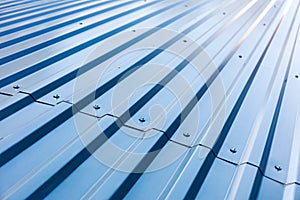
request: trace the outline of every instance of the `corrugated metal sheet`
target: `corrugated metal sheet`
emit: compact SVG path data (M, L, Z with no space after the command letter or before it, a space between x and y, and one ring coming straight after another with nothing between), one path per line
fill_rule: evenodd
M73 0L59 1L7 0L0 3L1 50L0 85L1 126L0 141L0 199L124 199L300 199L300 66L300 13L298 0L212 0L179 0L111 1Z

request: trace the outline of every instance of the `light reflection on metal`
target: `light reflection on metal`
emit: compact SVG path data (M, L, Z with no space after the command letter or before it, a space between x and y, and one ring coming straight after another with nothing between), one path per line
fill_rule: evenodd
M300 21L299 0L274 0L270 1L246 0L239 1L203 0L93 1L22 1L0 2L0 47L0 109L0 199L42 198L69 199L123 199L143 198L156 199L246 199L250 198L267 199L300 199L299 157L300 87L299 81L300 51ZM137 68L129 68L136 64Z

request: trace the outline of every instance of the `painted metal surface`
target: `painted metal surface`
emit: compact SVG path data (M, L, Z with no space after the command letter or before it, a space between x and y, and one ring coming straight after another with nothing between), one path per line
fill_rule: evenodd
M90 0L74 1L56 1L8 0L0 3L0 44L1 48L0 87L0 154L0 199L124 199L300 199L300 55L300 1L296 0L229 0L200 0L94 1Z

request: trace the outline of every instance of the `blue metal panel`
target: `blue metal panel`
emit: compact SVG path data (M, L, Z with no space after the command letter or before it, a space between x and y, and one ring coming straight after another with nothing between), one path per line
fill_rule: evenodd
M70 199L274 199L300 199L300 86L299 82L300 68L300 0L232 0L228 1L216 0L136 0L113 1L73 0L57 1L8 0L0 3L0 45L1 49L0 86L0 199Z

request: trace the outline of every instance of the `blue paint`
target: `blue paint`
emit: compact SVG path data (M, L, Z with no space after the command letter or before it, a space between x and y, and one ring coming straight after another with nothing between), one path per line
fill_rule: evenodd
M14 18L15 17L16 17L28 14L39 11L44 9L46 8L41 6L43 6L50 5L46 7L49 8L51 8L55 6L63 4L63 3L54 4L54 3L61 2L60 0L58 0L49 2L43 4L35 5L36 6L34 7L38 9L33 9L34 10L25 11L32 7L27 7L18 9L5 12L2 12L1 15L6 17L4 17L0 18L0 21ZM23 11L25 12L15 14L8 16L4 16L12 13L20 12ZM38 8L38 7L42 7L43 8Z
M213 152L217 155L219 152L222 146L235 119L250 88L262 62L264 60L265 56L269 49L270 45L274 38L274 37L278 30L280 24L278 24L278 25L272 36L269 41L253 71L252 72L243 89L229 116L226 121L222 129L216 142L213 147ZM189 189L185 197L185 199L192 199L196 198L197 195L206 178L211 167L216 157L212 155L212 151L211 153L209 153L198 172Z
M129 4L131 2L125 2L125 3L114 6L101 10L79 17L73 19L65 22L59 23L55 25L51 26L23 36L18 37L8 41L4 42L1 44L0 45L1 48L4 48L27 40L44 34L58 29L68 25L82 21L98 15L101 14L103 14L107 12L115 9L120 7L120 6Z
M4 36L9 34L24 30L25 29L41 24L58 19L73 14L77 13L81 11L87 10L90 7L85 7L80 9L71 11L66 13L60 14L59 15L47 18L37 21L27 24L19 26L16 27L2 32L0 32L0 36ZM12 25L18 23L33 19L39 17L44 16L48 14L50 14L72 8L78 6L84 5L91 2L79 2L81 3L74 4L60 8L51 10L46 12L40 13L26 17L17 19L12 21L7 22L0 24L0 27L4 27ZM108 2L105 2L101 4L104 4Z
M76 53L91 46L120 32L143 21L175 6L180 3L176 3L171 6L169 6L142 17L129 23L115 29L86 42L79 45L70 49L50 58L43 61L23 70L16 73L1 80L0 84L0 88L27 76L35 72L45 68ZM147 5L132 9L131 12L137 11L139 9L147 6L151 4L147 4ZM80 31L81 29L77 30L75 31ZM1 63L4 63L2 59ZM130 11L126 11L126 13ZM60 39L64 39L66 38L62 38Z
M288 76L290 72L291 64L292 66L293 55L295 55L295 52L297 40L299 35L300 25L299 25L292 52L289 61L281 88L278 100L276 106L272 121L271 123L266 142L262 156L259 166L261 170L257 170L252 190L251 189L250 198L255 200L258 196L259 192L262 182L263 174L265 173L272 146L274 136L280 112L287 83ZM293 25L295 22L296 14L295 13L293 20ZM298 7L296 13L298 13L299 7L300 2L299 1ZM282 23L283 18L282 18L279 24ZM291 33L291 29L288 33L290 34ZM290 29L292 28L292 26L291 25Z

